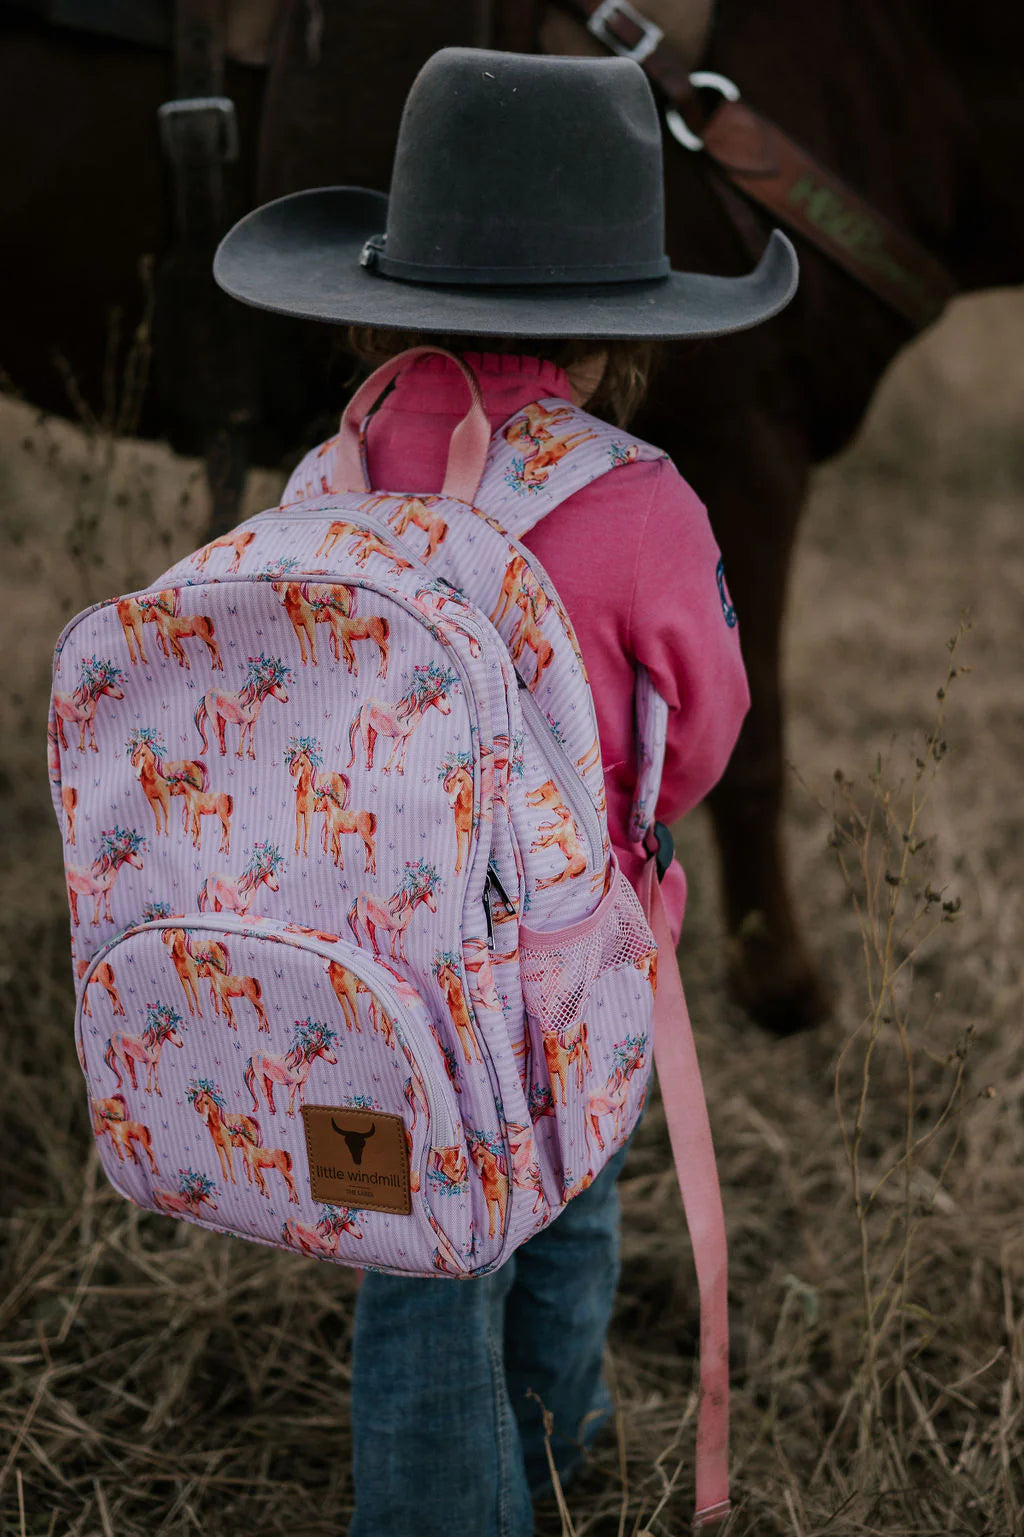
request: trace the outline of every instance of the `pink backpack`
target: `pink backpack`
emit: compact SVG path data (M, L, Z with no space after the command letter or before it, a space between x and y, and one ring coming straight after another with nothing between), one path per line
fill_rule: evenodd
M659 1013L683 1010L659 1036L659 1069L698 1259L704 1308L704 1371L712 1342L716 1423L701 1432L725 1473L724 1239L702 1092L652 861L644 890L652 926L610 851L596 719L581 655L557 592L520 537L570 494L616 466L660 452L557 399L529 404L491 437L474 376L462 364L473 405L454 433L441 494L369 490L361 439L365 417L412 351L379 369L348 404L338 435L304 458L280 503L174 565L145 591L94 606L69 623L57 645L49 737L54 806L64 835L78 1002L75 1034L102 1165L113 1186L135 1203L210 1228L342 1264L422 1276L476 1276L496 1268L589 1184L638 1121L650 1073L659 943L663 949ZM663 761L666 708L643 674L638 682L639 779L631 834L649 833Z

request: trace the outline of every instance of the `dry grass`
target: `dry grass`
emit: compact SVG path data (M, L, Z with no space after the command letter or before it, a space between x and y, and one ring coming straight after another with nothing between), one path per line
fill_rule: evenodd
M731 1245L736 1510L729 1537L1018 1535L1024 1507L1024 1238L1019 1193L1024 1150L1021 935L1024 828L1021 602L1024 574L1019 415L1024 305L1013 295L964 303L889 379L858 449L819 476L796 571L788 664L793 772L788 831L801 910L836 990L836 1021L812 1039L770 1042L728 1005L708 830L698 817L681 830L693 896L683 955L720 1159ZM93 1159L72 1035L66 920L41 747L49 648L63 618L94 596L125 588L195 542L203 504L196 470L150 446L111 444L7 406L0 415L0 519L8 688L0 704L3 789L12 817L0 882L0 911L9 935L0 969L2 1083L0 1519L4 1533L59 1537L340 1533L350 1507L347 1426L351 1276L137 1213L105 1186ZM621 1432L537 1530L601 1537L684 1532L690 1510L695 1292L662 1121L654 1106L624 1176L624 1272L611 1352ZM948 682L946 645L968 607L974 622L951 662L972 672ZM257 505L272 499L266 481L250 493Z

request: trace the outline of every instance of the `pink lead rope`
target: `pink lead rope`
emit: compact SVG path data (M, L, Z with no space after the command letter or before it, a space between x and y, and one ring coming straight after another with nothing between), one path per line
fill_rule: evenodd
M697 1504L692 1528L697 1532L726 1519L729 1513L728 1454L729 1378L726 1233L711 1132L690 1020L654 858L650 857L641 876L640 899L658 945L659 966L654 1018L654 1057L679 1185L691 1239L700 1297L700 1381L695 1478Z

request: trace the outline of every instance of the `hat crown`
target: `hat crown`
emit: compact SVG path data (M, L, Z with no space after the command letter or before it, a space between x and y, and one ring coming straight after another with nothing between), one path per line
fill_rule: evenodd
M660 123L644 72L632 60L534 56L449 47L433 55L416 78L405 105L396 148L385 240L373 242L369 261L384 275L422 282L496 284L623 281L659 277L670 271L665 251Z

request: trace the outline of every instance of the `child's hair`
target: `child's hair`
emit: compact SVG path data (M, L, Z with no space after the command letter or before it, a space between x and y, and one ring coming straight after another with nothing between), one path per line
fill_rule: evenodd
M607 356L600 382L586 403L588 411L624 427L642 403L657 359L658 344L649 340L615 340L599 341L576 339L489 337L434 335L369 326L351 326L348 331L347 348L364 363L374 368L408 348L432 345L461 356L467 353L512 353L545 359L566 370L601 352Z

